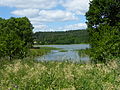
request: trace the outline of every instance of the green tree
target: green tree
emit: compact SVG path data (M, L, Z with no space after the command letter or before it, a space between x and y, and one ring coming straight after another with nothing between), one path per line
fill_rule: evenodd
M11 18L6 20L4 19L0 19L0 57L9 57L10 59L15 58L21 58L25 57L27 53L27 49L31 47L33 42L32 35L32 29L33 29L32 25L29 20L25 17L21 18L12 18L14 17Z
M106 61L108 56L119 56L120 54L120 48L119 50L120 42L119 44L120 40L120 25L119 27L120 23L120 0L94 0L90 2L90 5L89 10L86 14L86 19L88 20L87 22L89 35L90 37L90 42L92 49L92 54L93 60L104 61L104 62Z
M19 36L21 40L25 42L24 46L25 45L26 46L27 44L30 48L33 43L33 36L32 38L33 34L33 31L32 33L33 27L28 18L27 17L17 18L12 17L12 19L11 17L8 21L8 24L7 24L10 29L15 31L18 36Z
M118 24L120 21L120 0L94 0L90 2L90 5L89 10L86 14L87 19L88 21L87 23L89 28L96 28L101 24L109 24L110 26L114 26Z

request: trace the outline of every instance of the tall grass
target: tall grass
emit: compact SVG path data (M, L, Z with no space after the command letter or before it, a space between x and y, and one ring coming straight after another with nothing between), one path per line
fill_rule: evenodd
M90 49L80 49L82 50L77 50L79 55L80 55L80 57L90 56Z
M59 62L55 61L47 62L36 62L30 59L25 59L23 60L15 60L11 62L7 62L7 64L5 64L4 63L3 68L0 69L0 90L42 90L120 90L120 63L115 61L111 62L110 61L107 65L101 64L84 64L68 62Z
M41 56L46 54L50 52L52 51L50 50L56 50L58 48L48 47L36 47L38 48L33 48L29 50L28 57L33 57L33 58L37 56Z

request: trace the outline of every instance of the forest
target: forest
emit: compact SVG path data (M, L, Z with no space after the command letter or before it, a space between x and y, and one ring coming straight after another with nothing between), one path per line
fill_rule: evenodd
M84 43L88 43L89 35L87 31L88 30L83 29L85 30L74 30L66 31L62 31L56 32L58 31L54 32L38 32L34 33L33 38L34 36L34 43L37 44L44 44L42 45L47 44L77 44Z

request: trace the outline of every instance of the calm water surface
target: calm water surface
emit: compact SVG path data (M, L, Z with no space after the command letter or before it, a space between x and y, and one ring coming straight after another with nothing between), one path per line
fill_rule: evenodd
M86 48L90 48L89 44L75 44L71 45L38 45L35 47L39 47L37 46L42 47L48 47L61 48L57 50L52 50L51 52L46 55L40 56L42 57L37 57L36 60L41 61L52 61L50 60L57 61L63 61L67 60L70 61L68 60L73 61L88 61L89 60L89 56L81 57L79 56L81 55L79 55L77 50L86 49ZM61 52L61 50L64 50L64 52Z

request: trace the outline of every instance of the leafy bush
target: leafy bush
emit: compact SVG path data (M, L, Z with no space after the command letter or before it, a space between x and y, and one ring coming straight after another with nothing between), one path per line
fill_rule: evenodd
M115 57L120 57L120 6L120 1L118 0L92 0L90 3L90 7L88 12L86 14L88 28L90 39L90 43L92 48L91 49L91 56L93 61L96 62L100 61L105 62L109 60L110 58Z
M101 32L98 32L94 33L92 38L93 38L92 44L94 47L90 50L92 51L91 56L93 59L91 59L95 61L96 59L96 62L99 61L105 62L111 58L114 57L119 57L120 55L120 49L119 45L120 47L119 29L117 27L113 27L106 25L102 26L104 25L98 27L98 31L101 30Z
M9 57L10 59L15 58L21 58L25 57L27 53L27 49L31 47L33 42L32 35L32 29L33 29L32 25L29 20L25 17L21 18L11 18L6 20L4 19L0 19L0 58L3 57Z

